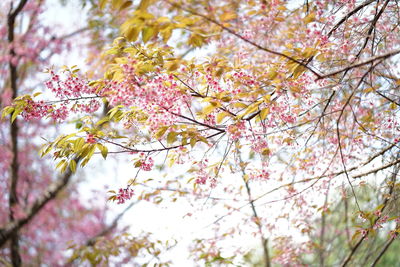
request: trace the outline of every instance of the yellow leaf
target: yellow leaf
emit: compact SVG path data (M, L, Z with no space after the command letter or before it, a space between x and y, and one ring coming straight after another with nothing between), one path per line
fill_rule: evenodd
M248 105L245 104L241 102L236 102L238 103L234 103L233 106L233 107L240 108L247 108Z
M200 136L196 136L198 137L198 141L200 141L204 143L208 144L208 141L206 137L199 135Z
M153 27L146 27L142 29L142 39L144 43L146 43L153 37L157 34L157 32L155 28Z
M138 7L139 10L146 10L150 4L150 0L141 0L141 1Z
M123 3L122 0L112 0L112 3L111 4L113 9L119 9Z
M167 63L166 62L166 67L168 70L169 71L174 71L178 69L180 65L178 61L172 61Z
M261 120L265 120L270 111L269 108L263 108L265 109L261 110L260 114Z
M197 139L195 138L191 138L190 140L190 144L192 148L194 147L197 142Z
M57 169L60 169L61 172L63 172L67 169L66 168L68 165L67 161L64 159L60 161L56 166Z
M223 119L227 116L229 116L229 113L227 112L220 112L222 113L218 113L216 117L216 121L219 125L221 123Z
M167 23L171 22L170 18L163 16L165 17L161 17L157 18L156 22L157 20L157 23L163 24L161 23Z
M168 27L166 28L161 31L160 32L161 35L163 39L164 43L166 43L170 38L172 34L172 28L170 27Z
M290 89L291 92L296 93L300 93L301 92L301 88L297 86L291 86Z
M8 106L4 108L2 112L2 118L3 118L10 114L14 111L14 107L10 106Z
M119 11L120 11L127 8L132 5L132 1L126 1L120 6Z
M375 88L373 87L369 87L364 90L365 93L369 93L375 91Z
M187 144L187 139L188 138L184 137L182 139L182 146L186 146Z
M205 37L202 36L198 34L192 34L189 39L188 42L188 44L193 46L196 47L201 47L205 42Z
M124 34L124 35L128 41L133 42L137 40L140 30L140 29L141 28L136 25L131 25L128 29Z
M303 52L303 56L307 58L313 56L315 56L318 52L318 50L314 48L310 47L307 47Z
M156 133L155 132L154 136L156 139L161 139L163 135L164 135L168 128L168 126L163 126L161 127L160 127Z
M259 102L255 102L257 103L254 103L248 106L245 111L240 117L244 117L245 115L250 114L256 111L257 111L258 108L260 103Z
M263 95L263 99L265 103L270 103L271 101L271 96L272 95L268 94L264 96Z
M203 107L202 113L206 115L207 115L213 112L217 107L217 106L210 104L212 105L209 105L204 108Z
M220 20L223 22L235 19L237 18L237 14L233 12L226 12L221 15L220 16Z
M139 167L142 165L142 161L140 160L139 160L134 163L134 167L138 168Z
M168 133L167 138L167 143L170 144L174 143L176 141L178 134L177 132L172 131Z
M314 21L315 19L315 13L313 12L311 13L310 13L303 19L306 24L307 24Z
M100 0L99 5L99 9L102 10L103 10L107 2L107 0Z
M78 139L74 140L74 152L79 152L82 148L85 143L85 142L84 138L80 137L81 138L76 138Z
M293 78L296 79L302 74L305 72L306 68L302 67L304 66L298 65L294 68L293 73Z
M264 156L268 156L270 153L270 149L269 148L265 148L261 150L263 151L260 153Z

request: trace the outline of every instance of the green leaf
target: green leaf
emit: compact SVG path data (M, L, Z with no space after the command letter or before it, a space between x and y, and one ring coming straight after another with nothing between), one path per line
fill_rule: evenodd
M2 118L6 117L7 116L12 113L15 109L15 108L11 106L8 106L4 108L2 114Z
M74 174L76 172L76 168L77 166L76 161L72 159L69 164L70 171L71 170Z
M100 150L101 154L102 155L104 159L106 159L108 152L108 148L105 146L99 143L96 144L96 145L99 150Z
M99 120L96 124L96 126L98 126L110 121L110 118L107 116Z
M18 115L22 112L22 108L18 107L14 109L14 111L11 118L11 122L14 122Z
M56 169L60 169L61 171L62 172L63 172L64 166L65 165L67 164L67 161L64 159L59 162L58 163L56 166Z
M84 145L85 143L85 139L82 137L75 139L74 142L74 152L76 153L80 151Z

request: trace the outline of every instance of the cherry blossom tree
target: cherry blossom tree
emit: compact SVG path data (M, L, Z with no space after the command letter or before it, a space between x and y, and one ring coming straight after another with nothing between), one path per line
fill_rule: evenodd
M399 3L395 1L364 0L360 1L254 1L203 1L143 0L139 2L102 0L91 12L94 20L113 22L95 34L101 43L107 43L106 31L115 34L114 24L119 24L119 35L106 46L101 57L94 58L91 72L83 75L75 65L61 70L49 69L49 78L45 85L55 98L27 95L17 98L3 110L3 117L10 115L13 122L20 116L29 122L49 118L60 124L74 116L81 116L75 132L67 132L46 143L41 151L42 156L52 155L62 175L71 174L88 163L93 156L111 157L124 155L132 160L136 174L123 187L110 191L109 200L122 204L134 200L160 203L168 198L171 206L181 196L199 207L219 208L215 218L209 218L213 236L194 241L190 250L194 260L211 264L235 264L249 250L233 239L242 235L260 238L264 265L298 266L310 264L348 266L352 264L377 264L395 241L399 231L399 214L397 209L399 149L398 105L400 36L399 29ZM157 169L166 173L166 177L148 179L146 173ZM100 119L98 110L105 103L107 109ZM335 250L333 244L341 244L342 251ZM364 196L367 187L370 198ZM13 233L1 235L11 238Z
M111 220L106 217L107 209L101 192L84 197L79 189L80 178L74 177L71 170L59 175L47 161L42 160L37 156L41 145L40 137L54 137L58 130L48 121L36 121L26 122L14 117L12 125L8 120L1 120L0 153L0 187L2 204L0 208L0 261L2 266L20 266L24 265L35 266L63 266L75 258L69 259L71 253L67 251L68 247L85 246L85 253L101 249L100 245L106 243L115 246L113 254L107 257L91 257L90 262L105 262L123 250L125 244L119 241L119 247L111 235L116 233L118 222L122 216L134 203L128 206L125 211ZM12 101L25 94L31 94L40 81L39 73L50 64L56 55L69 53L73 41L77 47L76 37L89 29L71 29L63 35L60 26L42 24L50 6L44 1L4 1L0 4L1 10L0 17L2 22L0 29L0 67L1 95L0 104L2 108L10 105ZM141 241L131 242L137 245L136 254L142 248L154 246L144 234Z

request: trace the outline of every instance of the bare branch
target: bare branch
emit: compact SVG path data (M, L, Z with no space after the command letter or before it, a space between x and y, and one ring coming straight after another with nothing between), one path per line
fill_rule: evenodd
M317 76L317 79L322 79L321 75L306 64L301 61L295 59L283 53L272 50L262 46L250 40L239 34L235 31L232 29L225 26L219 22L215 20L197 12L193 10L189 9L177 4L178 3L173 3L167 0L163 0L166 2L170 5L177 8L185 11L193 15L195 15L201 17L210 22L218 26L225 31L231 34L245 42L259 49L268 53L288 59L288 60L298 64L311 72L316 76Z
M324 79L333 76L342 72L347 71L351 69L363 66L373 62L377 60L382 60L393 56L400 53L400 49L399 49L384 54L375 56L355 64L350 65L343 68L324 75L322 75L315 80L317 80Z
M117 226L120 219L124 216L126 212L132 208L132 207L138 203L137 201L135 202L131 202L121 213L117 215L109 226L105 228L97 234L88 240L86 242L86 246L93 246L99 238L105 236L115 229Z
M327 34L329 38L335 30L336 31L339 27L342 24L352 16L365 7L372 3L376 1L377 0L370 0L358 6L351 11L346 15L337 23L335 25L329 32L328 34Z

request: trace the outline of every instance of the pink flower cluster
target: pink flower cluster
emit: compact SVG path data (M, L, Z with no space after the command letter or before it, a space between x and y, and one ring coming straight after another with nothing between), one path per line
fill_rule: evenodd
M97 143L97 142L93 134L87 134L86 143L94 144Z
M151 171L153 167L154 163L154 159L153 161L152 157L148 157L146 158L141 161L141 165L140 168L144 171Z
M196 173L197 177L195 181L196 184L200 185L204 185L208 182L206 181L210 181L210 185L212 188L216 187L217 180L215 179L217 178L211 178L209 174L206 170L207 165L208 161L209 160L205 159L204 162L199 162L197 163L197 167L198 169Z
M141 152L140 154L139 152L139 159L135 161L135 167L139 167L141 170L146 171L151 171L154 165L154 161L153 158L148 155L144 154L146 153ZM135 154L138 152L133 152L130 154ZM137 164L139 165L136 165Z
M250 175L250 179L255 180L268 180L270 178L270 174L267 170L263 169L261 170L253 171Z
M146 123L150 126L151 131L158 129L160 125L168 126L174 124L178 118L172 113L181 114L181 109L187 105L190 101L191 96L181 91L173 76L159 73L156 73L150 77L143 75L138 76L134 67L135 61L133 61L128 64L121 64L121 68L123 72L124 78L120 81L110 81L102 93L107 99L111 105L123 105L127 107L133 106L137 107L148 115L148 119Z
M266 138L260 137L262 136L257 136L257 137L253 139L252 146L251 145L252 150L258 153L262 153L264 149L268 148L268 142L267 144Z
M382 225L388 221L389 218L390 217L386 215L382 217L377 220L373 227L373 229L379 229L384 227ZM379 214L381 213L379 210ZM376 215L379 216L381 215Z
M52 108L51 105L46 104L44 101L40 101L36 102L32 100L28 99L27 101L26 99L26 105L22 113L21 112L22 117L26 120L31 120L35 118L41 118L47 115Z
M116 199L118 200L117 204L122 204L126 201L131 199L134 193L134 191L133 190L129 188L125 188L125 189L120 188L117 195L116 194Z
M37 119L48 116L57 121L62 121L66 119L71 112L80 113L78 112L88 113L92 113L96 111L100 108L100 104L99 100L100 96L95 92L99 89L95 86L89 86L87 80L79 77L68 71L61 74L57 74L53 71L50 71L51 78L45 82L45 86L52 91L59 100L49 102L39 101L35 101L31 99L26 100L26 104L24 109L22 115L26 120Z
M227 132L232 140L237 140L242 137L246 129L245 125L245 121L241 121L234 124L228 126L227 128Z
M56 74L52 69L50 72L51 78L45 82L45 86L53 92L58 98L62 99L72 97L78 98L87 95L96 95L97 87L93 86L89 86L87 80L81 78L69 71L66 71L60 74Z

